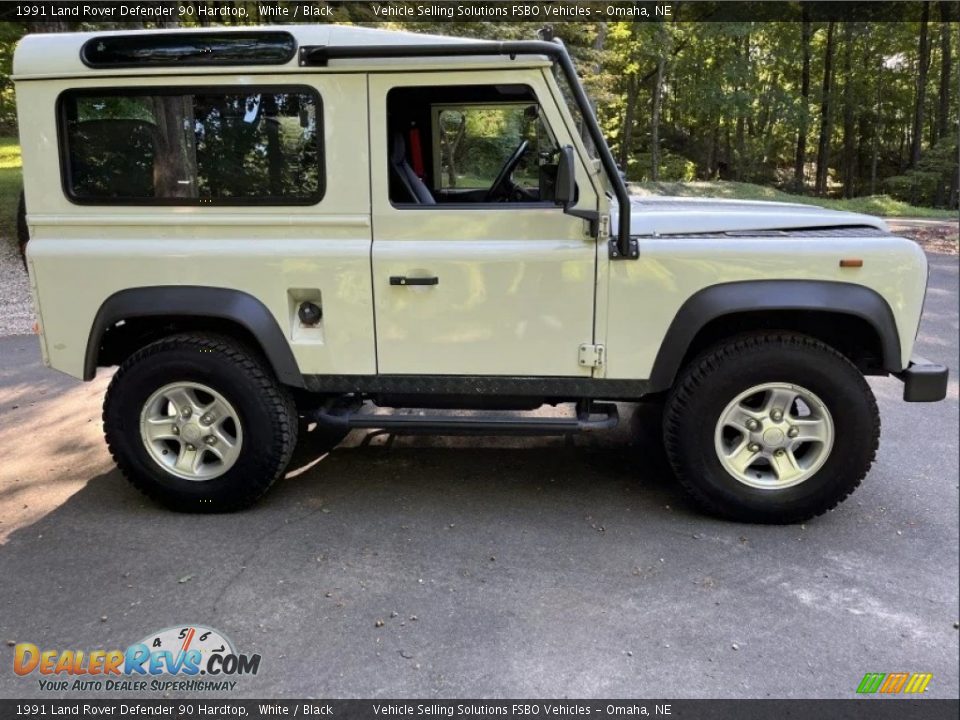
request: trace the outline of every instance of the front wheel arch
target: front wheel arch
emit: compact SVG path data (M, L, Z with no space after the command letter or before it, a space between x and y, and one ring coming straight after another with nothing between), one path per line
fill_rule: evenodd
M812 337L786 333L757 333L721 343L705 351L683 370L667 401L664 418L664 440L669 460L682 487L699 507L714 515L740 521L780 524L804 521L834 508L859 486L875 459L880 433L880 415L873 393L859 370L838 352ZM823 463L795 484L747 483L724 467L716 434L730 401L767 384L792 387L823 403L831 418L831 442ZM749 441L759 445L747 450L769 456L791 442L785 435L767 437L764 428L785 430L806 421L797 414L790 420L788 407L780 404L776 413L760 408L752 416L761 420L758 427L747 427L732 448L744 447ZM747 433L759 430L762 439Z
M838 350L866 374L886 374L902 370L900 339L894 315L888 303L874 290L858 284L828 281L788 280L763 280L726 283L710 286L695 293L682 304L665 335L651 372L651 391L665 391L671 387L682 368L708 346L747 332L783 331L808 335Z

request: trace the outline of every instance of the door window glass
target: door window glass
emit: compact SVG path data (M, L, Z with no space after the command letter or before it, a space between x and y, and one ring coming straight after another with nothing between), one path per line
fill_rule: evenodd
M393 88L387 97L389 156L390 200L397 207L499 203L554 203L559 153L558 143L544 116L534 91L527 85L463 85L459 86L420 86Z

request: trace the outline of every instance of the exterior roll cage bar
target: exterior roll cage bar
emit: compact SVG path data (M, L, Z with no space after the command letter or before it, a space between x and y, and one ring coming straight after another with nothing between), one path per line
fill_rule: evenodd
M512 59L519 55L538 55L548 57L559 66L566 79L590 137L598 151L601 163L613 187L619 209L617 234L610 244L609 253L611 259L636 259L639 254L637 241L630 236L630 204L628 190L604 137L578 77L570 55L560 42L534 41L486 42L472 42L414 45L303 46L299 48L299 66L326 66L330 60L366 58L452 57L475 56L508 56Z

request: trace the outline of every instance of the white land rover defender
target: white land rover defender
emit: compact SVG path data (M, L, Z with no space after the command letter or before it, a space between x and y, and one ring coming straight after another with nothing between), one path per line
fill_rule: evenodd
M679 480L704 510L743 521L797 522L832 508L860 484L875 456L879 434L878 408L864 375L895 375L903 381L905 401L937 401L946 395L947 369L912 356L928 276L924 254L914 242L891 235L880 219L802 205L630 198L565 49L552 42L484 42L326 25L234 30L29 35L19 43L14 61L29 229L28 262L45 363L87 381L102 367L119 366L106 394L103 417L107 443L122 472L142 491L177 510L224 511L250 506L285 470L304 420L327 428L333 439L356 427L435 432L573 433L615 426L618 401L663 400L665 448ZM570 402L570 417L536 417L517 412ZM476 410L466 414L439 413L436 408Z

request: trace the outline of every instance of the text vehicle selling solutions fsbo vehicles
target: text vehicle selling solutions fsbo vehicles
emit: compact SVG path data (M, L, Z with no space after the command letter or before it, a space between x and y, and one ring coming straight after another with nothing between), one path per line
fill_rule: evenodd
M798 522L834 507L860 484L875 457L880 431L878 408L864 375L893 375L903 380L905 401L937 401L946 395L947 369L912 355L927 283L926 257L915 243L892 235L878 218L793 204L630 197L563 45L546 41L485 42L339 26L28 36L19 43L14 61L29 229L28 263L46 364L89 381L101 367L118 366L103 404L106 441L121 471L142 491L177 510L222 511L249 507L286 470L302 423L317 423L333 442L355 427L401 431L559 434L610 428L618 422L616 402L661 401L665 447L678 479L702 509L746 522ZM527 412L543 405L569 405L569 415L545 417Z

